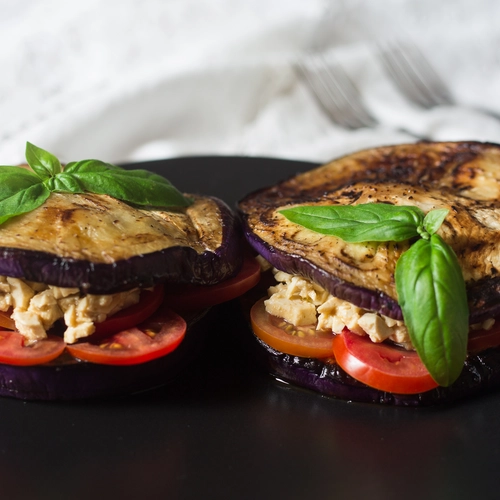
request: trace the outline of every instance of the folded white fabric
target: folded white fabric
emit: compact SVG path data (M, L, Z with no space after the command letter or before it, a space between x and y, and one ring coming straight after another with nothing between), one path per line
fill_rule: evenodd
M113 162L137 161L178 156L223 154L266 156L323 161L363 147L412 141L419 135L438 140L473 140L500 141L500 121L473 108L480 107L500 111L500 63L497 49L500 37L495 24L500 17L500 5L494 0L381 0L377 2L366 0L307 0L253 0L249 2L229 0L124 0L120 2L45 0L14 2L0 0L0 164L22 162L26 140L57 154L63 161L93 157ZM340 62L361 91L363 98L380 123L377 127L348 130L336 125L328 118L294 68L296 60L312 51L321 51L327 60ZM377 56L378 43L396 40L416 42L452 90L458 104L423 110L405 100L384 72Z

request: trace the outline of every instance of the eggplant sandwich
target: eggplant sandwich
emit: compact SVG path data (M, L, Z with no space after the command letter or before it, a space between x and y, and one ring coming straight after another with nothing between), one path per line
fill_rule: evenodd
M269 371L279 379L329 396L352 401L410 406L447 403L492 389L500 384L500 145L475 142L423 142L362 150L246 195L238 204L245 237L269 270L272 282L250 311L251 324Z
M128 170L96 160L83 160L62 165L54 155L29 143L26 148L26 166L0 166L0 395L30 400L70 400L131 393L162 385L179 372L196 347L197 337L193 333L210 307L239 295L255 284L261 269L243 258L241 229L235 213L222 201L214 197L181 193L164 177L145 170Z

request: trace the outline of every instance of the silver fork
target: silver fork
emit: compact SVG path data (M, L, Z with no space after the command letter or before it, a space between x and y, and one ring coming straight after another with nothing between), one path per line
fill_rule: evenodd
M365 105L357 87L340 64L327 61L323 55L318 53L313 53L304 58L299 56L295 65L298 72L312 91L319 104L333 122L345 128L356 129L367 127L374 127L379 123Z
M455 104L455 100L446 84L416 45L391 43L386 45L379 45L379 56L387 73L405 97L416 104L427 109L438 106Z
M405 97L418 106L428 109L438 106L450 106L458 104L447 85L422 52L415 44L388 43L384 45L380 45L378 54L387 74L393 81ZM500 121L500 114L490 109L469 106L469 108Z
M345 128L353 130L363 128L373 128L380 124L370 111L363 101L360 91L339 62L327 61L321 53L311 53L305 58L298 57L296 65L296 69L312 91L320 106L328 115L333 122ZM426 140L427 138L416 134L400 127L395 129L419 140Z

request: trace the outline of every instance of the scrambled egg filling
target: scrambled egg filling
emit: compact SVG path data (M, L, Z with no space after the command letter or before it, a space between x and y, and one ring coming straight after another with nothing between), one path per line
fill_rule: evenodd
M109 316L139 301L140 290L136 289L108 295L82 295L77 288L65 288L29 282L15 278L0 276L0 311L7 311L12 309L11 317L20 333L25 337L28 344L47 337L47 332L57 320L63 318L66 328L64 332L64 340L70 344L75 342L79 339L91 335L95 330L94 324L103 321Z
M389 339L407 348L412 348L408 332L403 322L357 307L351 303L333 296L322 287L307 279L274 269L273 272L278 284L269 288L269 299L265 300L266 309L268 313L282 318L296 326L315 325L316 329L321 330L331 329L335 333L339 333L346 327L360 335L368 335L373 342L380 342Z

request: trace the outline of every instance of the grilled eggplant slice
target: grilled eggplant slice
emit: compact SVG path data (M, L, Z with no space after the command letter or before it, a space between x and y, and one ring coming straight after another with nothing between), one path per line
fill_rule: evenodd
M194 203L189 207L170 211L138 209L107 195L53 193L43 205L31 212L14 218L0 226L0 275L23 278L27 280L63 287L79 287L84 293L107 294L137 287L146 288L164 281L205 285L216 283L235 274L242 264L238 223L234 214L224 202L212 197L192 196Z
M403 318L396 300L394 276L395 264L400 254L408 248L408 243L349 243L300 228L278 213L280 209L301 205L347 204L377 202L418 206L426 212L434 208L448 208L450 212L439 233L457 254L467 285L471 324L500 315L500 145L472 142L448 143L428 143L424 142L365 150L342 158L246 196L239 205L247 238L251 245L275 267L292 274L301 274L317 282L334 295L362 307L398 319Z

